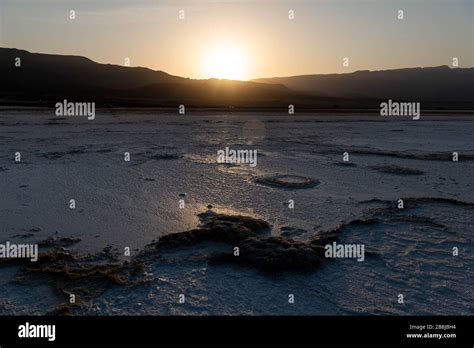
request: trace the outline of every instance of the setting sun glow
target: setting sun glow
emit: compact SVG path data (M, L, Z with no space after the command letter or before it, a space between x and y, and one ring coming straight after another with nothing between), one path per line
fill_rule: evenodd
M247 72L247 62L246 57L240 49L230 46L223 46L210 51L209 53L205 58L204 65L205 73L209 78L213 78L237 80L242 80L246 78Z

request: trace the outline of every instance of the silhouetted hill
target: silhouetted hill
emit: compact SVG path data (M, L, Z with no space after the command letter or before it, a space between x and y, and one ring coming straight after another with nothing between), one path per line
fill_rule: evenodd
M303 94L294 92L281 85L211 79L207 80L194 80L170 75L164 72L138 67L127 67L105 64L99 64L83 57L31 53L23 50L0 48L0 72L2 79L0 83L0 95L3 100L31 100L46 104L51 104L64 98L75 99L87 99L106 104L126 106L175 106L181 104L192 106L261 106L288 105L291 101L305 99ZM21 57L21 68L15 67L15 57Z
M129 91L128 95L135 98L158 98L169 104L186 104L196 106L204 107L208 105L235 106L271 106L283 102L286 106L293 100L305 100L300 93L296 93L281 85L276 85L238 81L211 79L208 80L193 80L187 83L154 84L135 89Z
M206 80L196 80L170 75L162 71L155 71L147 68L100 64L83 57L32 53L19 49L0 48L0 105L52 105L64 99L82 101L94 101L100 106L155 106L175 107L181 104L191 107L287 108L290 103L299 108L326 109L356 109L379 108L380 99L408 99L412 101L433 101L421 107L433 109L473 109L472 80L474 69L450 69L446 67L417 69L405 69L375 72L364 71L348 74L314 75L244 81L236 81L212 79ZM16 57L21 58L21 67L15 67Z
M33 88L37 86L41 88L58 85L91 85L102 88L123 89L135 88L149 84L159 83L180 82L187 80L181 77L173 76L161 71L155 71L147 68L137 67L128 67L106 64L99 64L87 58L82 57L32 53L23 50L0 48L0 67L3 77L8 81L9 85L28 88ZM16 68L14 64L16 56L21 58L21 68Z
M336 74L307 75L287 77L265 78L252 80L258 82L282 84L294 90L321 96L328 96L342 98L361 98L394 99L416 101L474 102L474 68L459 68L451 69L445 65L439 67L398 69L379 71L357 71L352 73Z

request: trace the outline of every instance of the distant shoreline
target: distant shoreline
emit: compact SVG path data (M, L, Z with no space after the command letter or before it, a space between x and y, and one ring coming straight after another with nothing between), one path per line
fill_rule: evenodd
M307 108L295 106L295 114L289 115L285 109L280 107L272 107L260 108L254 107L244 108L204 107L186 107L186 114L217 113L237 113L237 114L253 112L280 114L282 116L308 116L308 114L329 114L334 115L338 114L351 115L361 115L380 116L380 109L335 109ZM97 106L97 110L124 112L136 111L137 112L142 112L175 113L179 116L184 116L178 114L178 106L174 107L106 107ZM56 108L50 106L4 105L0 105L0 112L5 111L22 111L45 110L53 110ZM439 116L445 114L454 114L459 115L474 116L474 110L422 110L422 114L425 115ZM406 120L403 117L398 120Z
M246 109L240 108L231 109L227 108L186 108L186 115L179 115L178 108L162 107L132 107L102 108L98 107L96 111L98 118L103 117L118 117L139 116L154 114L158 117L162 116L179 118L184 117L200 117L207 116L211 117L230 116L253 117L257 118L274 116L284 118L293 118L296 120L303 118L314 118L319 119L323 122L355 122L359 121L374 122L389 122L393 123L402 122L415 122L434 121L443 122L474 121L474 110L422 110L420 120L412 120L411 118L396 116L380 116L380 111L375 109L343 109L339 110L325 109L297 109L294 115L289 115L286 110L279 108L250 108ZM51 120L57 117L59 121L69 117L59 117L55 115L55 108L49 107L27 106L0 106L0 115L4 115L10 112L22 114L39 112L44 115L46 113ZM91 121L86 120L86 122L95 122Z

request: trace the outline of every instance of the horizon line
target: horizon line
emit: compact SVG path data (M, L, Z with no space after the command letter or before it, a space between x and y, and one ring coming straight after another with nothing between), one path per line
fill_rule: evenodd
M102 63L86 56L74 54L61 54L55 53L33 52L25 49L14 47L0 47L2 49L23 51L32 54L36 54L67 57L73 57L86 59L96 64L116 66L126 68L148 69L154 72L160 72L168 75L174 77L199 81L215 80L226 81L254 82L257 80L274 79L291 78L321 75L343 75L361 72L382 72L398 70L425 69L446 68L450 70L465 69L474 69L474 66L469 67L451 67L446 64L442 65L430 66L400 67L385 69L378 69L374 70L366 69L361 69L344 72L315 73L313 72L304 74L280 76L262 77L256 77L248 79L230 79L213 77L203 78L196 78L172 74L166 71L145 66L129 66L111 63Z

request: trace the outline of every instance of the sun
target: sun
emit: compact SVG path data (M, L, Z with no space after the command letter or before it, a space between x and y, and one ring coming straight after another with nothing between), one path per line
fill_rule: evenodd
M205 57L204 64L205 74L210 78L241 80L245 79L247 72L247 62L246 57L242 50L236 47L230 46L221 46L210 51L208 55Z

